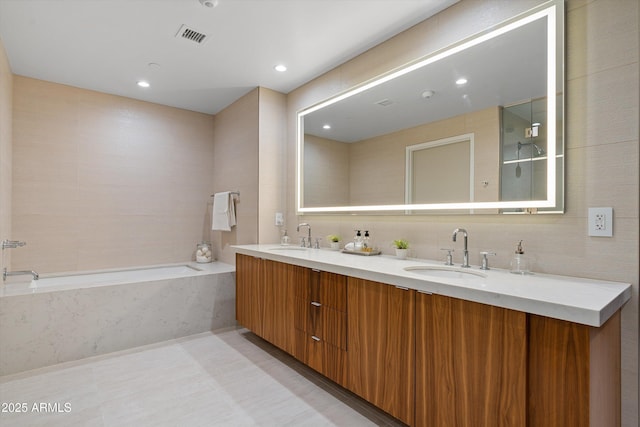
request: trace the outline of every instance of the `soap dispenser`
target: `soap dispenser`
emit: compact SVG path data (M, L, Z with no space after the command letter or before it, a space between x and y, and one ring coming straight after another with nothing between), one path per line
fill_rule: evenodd
M529 264L527 259L524 254L522 246L522 239L518 244L513 257L511 261L511 273L516 274L529 274Z
M366 252L371 252L373 248L372 242L368 230L366 230L364 236L363 241L363 245L362 250Z
M356 232L356 234L354 238L354 250L359 251L361 251L363 247L363 243L362 239L361 230L355 230Z
M290 239L287 233L287 230L285 229L282 236L281 237L281 245L286 246L288 246L290 243Z

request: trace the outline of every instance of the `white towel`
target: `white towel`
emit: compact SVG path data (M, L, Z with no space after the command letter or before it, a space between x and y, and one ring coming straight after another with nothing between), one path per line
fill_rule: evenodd
M236 225L236 219L234 202L231 192L214 193L212 220L212 230L231 231L231 228Z

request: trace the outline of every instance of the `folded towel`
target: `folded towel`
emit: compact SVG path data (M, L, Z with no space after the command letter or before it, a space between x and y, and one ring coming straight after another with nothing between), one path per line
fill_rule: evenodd
M212 221L212 230L231 231L231 228L236 225L235 206L231 192L223 192L214 194Z

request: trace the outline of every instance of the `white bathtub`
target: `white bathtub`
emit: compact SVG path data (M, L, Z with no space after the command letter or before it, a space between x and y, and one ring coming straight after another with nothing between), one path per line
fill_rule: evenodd
M42 275L40 280L32 281L28 275L20 282L3 285L0 289L0 376L92 356L135 347L235 325L235 268L227 264L215 262L208 264L186 264L144 267L122 270L95 271L60 275Z

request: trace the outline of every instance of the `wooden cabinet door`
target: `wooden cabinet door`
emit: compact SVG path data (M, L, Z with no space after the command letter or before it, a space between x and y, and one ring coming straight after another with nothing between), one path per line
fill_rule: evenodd
M348 281L347 301L348 309L348 388L355 393L411 426L414 421L414 389L415 325L414 301L415 291L399 288L394 286L350 277Z
M613 427L621 425L621 366L620 362L621 344L621 314L619 310L603 325L597 328L556 319L529 314L529 354L528 427L555 427L574 426Z
M526 401L527 379L527 321L525 313L443 296L416 293L416 426L478 426L507 427L527 425Z
M265 290L264 303L264 319L263 338L290 354L294 354L294 305L295 301L294 288L299 275L304 276L306 269L292 265L263 259L263 277L262 282Z
M260 336L263 334L263 313L264 287L261 282L261 276L262 260L254 257L240 254L236 254L236 318L240 325L245 327Z

